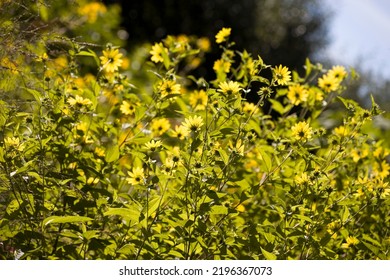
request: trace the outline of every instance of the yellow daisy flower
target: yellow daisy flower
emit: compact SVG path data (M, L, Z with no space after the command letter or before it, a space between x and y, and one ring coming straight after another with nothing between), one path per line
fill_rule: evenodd
M168 51L163 45L162 43L157 43L153 45L151 50L150 53L152 55L151 60L156 63L163 62L164 60L162 54L163 52L167 53Z
M19 141L21 140L17 137L8 137L4 138L4 143L6 147L11 147L19 151L23 151L24 149L24 144Z
M299 104L307 101L308 96L308 92L305 88L305 87L299 84L296 84L289 86L288 90L287 97L292 104L295 105L299 105Z
M228 95L226 96L231 96L239 94L240 90L242 89L239 84L238 82L232 81L227 81L229 82L224 81L219 84L219 88L218 91L222 93Z
M247 102L244 102L244 105L242 111L243 109L243 112L249 115L252 114L256 114L259 110L259 109L255 104Z
M304 173L299 174L294 177L294 179L297 185L302 185L311 184L310 178L309 178L308 174L304 172Z
M129 102L125 101L123 101L120 107L120 111L125 115L133 115L135 113L136 109L136 105L133 104Z
M179 126L177 125L176 124L175 129L172 134L172 136L181 140L184 140L189 134L189 130L185 127L182 125Z
M199 38L196 42L197 46L201 51L206 52L210 51L211 47L211 45L210 40L206 37L203 37Z
M145 144L145 148L150 151L153 152L157 151L162 145L162 141L159 140L155 141L156 140L153 140L149 141L149 142Z
M214 70L218 73L229 73L230 71L231 63L222 59L219 59L214 62L213 69Z
M323 75L322 77L318 79L318 86L327 93L335 91L338 89L340 84L340 80L330 75Z
M196 132L200 130L200 128L204 125L203 120L201 116L193 116L195 117L190 116L189 118L185 119L184 124L183 122L183 127L184 127L188 130L192 132Z
M78 9L78 13L81 15L86 16L87 20L88 23L92 23L96 22L97 19L99 14L103 14L106 13L107 9L105 5L101 3L96 2L92 2L83 6Z
M189 96L189 102L191 106L195 111L204 110L205 110L208 101L208 97L205 91L203 90L195 91Z
M129 184L134 185L141 185L145 184L145 180L144 169L139 167L136 167L132 169L132 172L128 171L128 178L126 178L126 180Z
M160 84L159 86L159 90L161 94L162 97L165 97L172 94L180 94L181 92L181 85L172 80L168 80L164 79Z
M90 99L81 97L82 96L76 95L75 97L71 97L66 101L72 106L88 106L92 105L92 101Z
M328 71L327 75L331 77L340 81L341 81L345 78L346 78L348 74L347 73L344 67L342 66L336 65L338 66L333 66L331 70Z
M169 120L165 118L160 118L162 119L155 119L152 121L150 126L153 136L159 136L163 134L170 128L170 124Z
M346 242L342 244L341 243L341 248L346 249L347 249L352 246L356 245L360 242L359 241L356 237L350 236L346 238Z
M273 78L278 85L287 85L288 83L291 79L291 73L286 66L285 66L280 65L274 68L273 69Z
M100 147L96 147L94 151L95 154L99 157L104 157L105 155L105 151L104 149Z
M215 37L216 39L216 43L220 44L221 43L227 40L228 36L229 37L231 33L231 28L222 28L217 34Z
M291 129L292 131L292 135L296 140L305 142L310 139L312 138L313 132L312 128L309 125L309 124L304 121L301 121L293 126Z
M122 65L123 61L121 57L124 56L119 51L119 49L109 48L107 50L103 50L103 56L100 56L101 63L102 65L102 69L109 73L112 73L118 70L118 68Z

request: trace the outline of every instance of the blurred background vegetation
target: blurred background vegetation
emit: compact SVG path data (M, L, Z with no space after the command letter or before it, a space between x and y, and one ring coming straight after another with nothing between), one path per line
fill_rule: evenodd
M341 63L336 61L330 61L322 55L331 39L328 31L333 11L321 1L315 0L245 0L241 1L231 0L148 0L138 1L116 0L93 1L57 0L52 1L40 0L30 0L16 1L2 0L0 20L0 75L3 81L0 90L19 83L10 74L17 65L28 64L32 57L28 55L34 44L39 46L44 40L50 56L57 56L68 48L60 36L64 35L78 42L89 42L88 48L102 48L108 42L122 47L131 54L137 52L148 54L140 47L163 39L168 35L178 35L183 34L209 37L213 43L216 32L223 27L231 27L233 31L232 38L238 50L245 49L255 57L259 54L267 64L274 65L282 64L301 73L306 57L315 62L320 62L327 67ZM370 106L370 94L372 94L384 110L390 111L390 82L364 71L357 64L356 68L361 79L352 80L345 95L356 100L365 107ZM204 65L196 70L196 75L212 80L212 66L220 52L215 46L207 56Z

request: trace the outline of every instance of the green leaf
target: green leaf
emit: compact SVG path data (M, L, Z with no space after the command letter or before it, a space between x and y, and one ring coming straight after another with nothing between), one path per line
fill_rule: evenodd
M118 145L113 145L115 146L111 146L107 149L105 159L108 162L112 162L118 160L120 153L119 154L119 149Z
M163 59L164 67L168 70L171 63L170 60L169 56L165 48L161 48L161 55Z
M312 65L309 59L310 58L306 58L305 63L306 76L307 78L310 74L312 70Z
M87 240L91 240L91 239L96 237L97 235L98 237L98 232L100 231L94 230L90 230L92 231L87 231L83 233L83 238Z
M28 88L24 88L26 91L32 95L33 95L34 99L40 104L41 104L41 98L42 96L40 92L39 91Z
M277 258L278 257L274 254L265 250L266 249L261 248L262 253L267 260L276 260Z
M350 213L348 207L344 206L342 213L341 219L343 224L344 223L348 220L348 219L350 215Z
M59 223L72 223L87 222L93 220L93 219L89 217L79 216L52 216L43 220L42 227L43 228L50 224Z
M285 107L284 109L284 107L281 103L276 100L270 99L269 100L269 101L272 105L272 109L278 113L282 115L283 115Z
M102 214L105 216L109 216L116 215L120 216L126 220L132 221L134 222L138 222L140 214L140 212L139 211L135 209L123 208L108 208L110 209Z
M211 213L209 214L216 215L226 215L228 212L228 208L224 206L220 205L215 205L211 207Z
M229 160L229 156L227 155L226 151L222 149L218 149L218 152L221 157L223 162L224 162L225 165L228 165Z
M10 216L13 212L14 212L18 210L20 206L19 203L17 199L13 199L8 205L6 211Z

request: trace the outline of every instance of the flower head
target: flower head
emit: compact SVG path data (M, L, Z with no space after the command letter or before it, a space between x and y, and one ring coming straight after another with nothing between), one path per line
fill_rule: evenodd
M323 75L322 77L318 79L318 86L327 93L335 91L339 88L340 82L340 80L331 75Z
M17 137L8 137L4 138L4 143L7 147L11 147L17 150L22 151L24 150L24 144L19 141L21 140Z
M133 104L129 102L125 101L123 101L120 107L120 111L125 115L132 115L134 114L136 110L136 106Z
M126 178L126 180L129 184L134 185L143 185L145 180L144 169L139 167L134 167L132 170L132 172L128 171L128 178Z
M103 14L106 13L107 9L105 5L101 3L96 2L92 2L83 6L78 9L78 13L81 15L86 16L87 20L88 23L92 23L96 22L97 19L99 14Z
M294 105L298 105L303 102L307 101L308 96L308 92L305 88L305 87L299 84L296 84L289 86L288 90L287 97L292 104Z
M205 110L208 101L208 97L205 91L203 90L198 90L200 91L195 91L191 94L189 98L189 102L192 108L196 111L201 110Z
M221 59L219 59L214 62L213 69L214 70L218 73L229 73L230 71L231 63L228 61Z
M218 91L228 96L233 96L238 94L242 88L241 88L239 83L234 81L227 81L229 82L224 81L219 84L219 88Z
M149 141L149 142L145 144L145 148L151 152L155 152L156 151L162 146L162 142L160 140L154 141L156 140L153 140Z
M118 69L122 64L123 61L121 57L124 56L119 51L119 49L109 48L107 50L103 50L103 56L100 56L101 63L102 65L102 69L109 73L112 73L118 70Z
M76 95L75 97L71 97L66 101L72 106L88 106L92 105L92 101L90 99L81 97L82 96Z
M310 139L312 138L313 131L309 124L304 121L301 121L293 126L291 129L292 131L292 135L296 140L305 142Z
M341 81L348 75L344 67L342 66L336 65L338 66L333 66L331 70L328 71L327 75L331 77L340 81Z
M188 128L182 125L178 126L179 125L176 125L174 130L172 136L181 140L183 140L189 135L189 131Z
M280 85L287 85L287 84L291 79L291 73L286 66L285 66L280 65L274 68L273 69L273 77L277 84Z
M231 33L231 28L222 28L217 34L215 37L216 39L216 43L220 44L221 43L227 40L228 36L229 37Z
M162 55L164 51L166 54L168 51L163 45L162 43L157 43L153 45L151 50L150 53L152 55L151 60L156 63L163 62L164 62L164 59Z
M356 237L350 236L346 238L346 242L342 244L341 243L341 248L346 249L347 249L352 246L356 245L360 242L359 241Z
M151 127L152 134L155 136L159 136L166 132L170 127L170 123L168 119L164 118L160 118L162 119L154 119L151 123L150 127Z
M181 85L172 80L168 80L164 79L159 85L159 90L160 92L162 97L167 97L165 96L176 94L180 94L181 90Z
M255 114L259 111L259 107L252 103L248 102L244 102L243 109L242 109L244 113L248 114L249 115L251 114Z
M196 132L200 130L200 128L204 125L203 120L201 116L193 116L195 117L190 116L190 117L184 120L183 126L187 129L192 132Z

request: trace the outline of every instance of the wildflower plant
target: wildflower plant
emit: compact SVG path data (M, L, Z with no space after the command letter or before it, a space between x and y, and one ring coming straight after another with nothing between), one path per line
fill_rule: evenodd
M244 51L235 50L229 35L234 31L224 27L216 36L216 42L189 36L169 36L161 42L144 47L134 57L109 44L99 50L87 49L75 41L65 56L67 62L62 68L53 68L49 79L32 72L25 87L12 89L23 93L18 104L4 97L3 92L11 89L2 87L0 122L0 256L4 259L18 258L29 259L388 259L390 246L389 217L389 144L376 133L372 120L382 112L373 99L371 108L363 109L354 101L340 97L349 79L346 69L340 65L327 71L307 60L303 76L282 65L272 66ZM197 68L212 45L221 49L221 58L214 63L215 80L210 81L191 75L191 70ZM92 1L76 11L90 24L108 11ZM142 70L123 70L120 65L127 59L144 61ZM52 59L35 61L45 74ZM337 102L345 107L340 117L331 108ZM248 94L256 94L259 100L256 104L247 101ZM3 75L12 75L13 69L2 67ZM37 47L37 57L44 51Z

